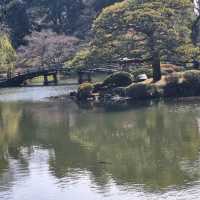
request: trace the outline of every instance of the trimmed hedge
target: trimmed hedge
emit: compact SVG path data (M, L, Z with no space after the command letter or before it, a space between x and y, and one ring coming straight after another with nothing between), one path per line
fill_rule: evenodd
M133 82L133 77L130 73L126 72L118 72L114 73L106 78L103 83L104 86L113 87L111 88L118 87L125 87L129 85Z

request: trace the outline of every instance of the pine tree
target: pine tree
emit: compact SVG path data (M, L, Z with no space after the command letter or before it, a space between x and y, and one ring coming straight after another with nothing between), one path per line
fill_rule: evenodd
M116 4L105 9L103 11L96 20L93 27L94 33L94 38L93 45L97 48L105 47L110 42L115 40L121 36L126 35L127 33L131 34L134 51L137 52L137 56L141 58L150 59L153 69L153 76L155 82L161 79L160 61L174 62L178 62L178 58L182 59L183 52L179 51L189 47L193 50L197 50L192 46L191 35L191 26L193 18L193 5L190 0L167 0L169 1L161 0L144 0L140 1L134 0L129 0Z

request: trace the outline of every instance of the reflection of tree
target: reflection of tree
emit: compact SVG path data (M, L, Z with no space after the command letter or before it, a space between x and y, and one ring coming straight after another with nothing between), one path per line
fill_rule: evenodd
M49 165L52 172L59 178L72 175L74 171L81 170L87 170L91 172L92 180L97 184L102 186L108 183L108 174L111 174L115 180L121 184L130 183L140 183L154 188L158 187L160 188L169 186L175 184L183 184L185 180L188 181L195 178L193 174L188 172L182 161L194 161L198 159L199 136L197 126L195 123L196 114L174 112L167 111L168 107L162 105L150 108L142 108L137 110L118 113L94 113L91 111L86 111L76 112L68 110L68 108L62 109L66 105L61 105L48 109L40 109L36 111L28 109L26 119L32 115L34 123L34 129L35 133L29 131L32 138L33 144L44 145L53 149L54 153L50 155Z
M188 170L194 163L198 159L200 143L198 129L196 122L197 113L188 111L183 111L174 112L172 107L161 104L154 106L131 110L124 112L110 112L106 113L83 110L79 110L66 103L46 103L28 104L8 104L0 106L0 169L8 168L10 157L18 161L23 168L28 168L29 162L32 162L28 158L31 156L34 146L49 150L49 167L52 174L58 178L76 176L72 178L76 180L79 176L79 172L85 171L90 172L91 180L102 189L107 185L111 175L118 184L143 184L154 189L157 188L163 188L173 185L181 185L188 181L198 179L200 176L198 167L192 172ZM26 156L22 153L24 148L27 150Z
M182 184L186 181L196 178L195 174L189 174L187 170L184 170L183 160L195 161L198 157L198 148L200 144L197 126L194 122L195 120L195 114L169 112L165 106L160 106L147 109L117 114L118 113L110 113L106 115L100 114L96 117L91 114L90 116L80 116L77 120L76 126L72 131L71 136L71 140L79 142L83 145L88 146L96 155L97 160L102 160L110 164L105 165L106 167L106 171L112 174L113 178L120 183L125 183L129 182L143 184L148 186L161 188L175 184Z
M17 136L19 125L21 114L21 110L17 109L16 105L12 104L4 104L0 106L0 170L6 168L8 165L8 160L7 160L9 149L9 145L7 144L11 144L14 145L14 143L17 143Z
M21 110L17 109L16 105L14 104L4 104L0 106L0 128L1 136L0 134L1 139L0 141L5 140L6 138L7 142L8 142L15 139L16 138L16 134L18 130L19 122L21 114Z
M22 113L22 109L15 104L13 103L7 103L3 104L0 104L0 185L8 186L8 185L14 181L16 177L15 170L14 168L13 170L13 165L10 164L10 160L13 159L17 160L20 165L26 169L27 169L27 163L23 157L21 153L20 146L20 142L19 131Z

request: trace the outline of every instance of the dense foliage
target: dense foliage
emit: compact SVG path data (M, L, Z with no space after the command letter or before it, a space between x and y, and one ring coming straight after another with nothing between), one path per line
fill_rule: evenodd
M31 27L29 22L30 20L26 9L26 5L23 1L15 0L1 0L0 7L0 20L1 24L5 24L9 29L10 31L10 35L12 40L12 44L16 47L17 47L21 44L23 44L23 37L29 33Z
M133 76L127 72L117 72L115 73L114 73L106 78L103 83L103 85L110 87L124 87L130 85L133 81Z
M138 58L145 61L144 66L152 65L154 69L154 79L159 80L161 75L160 68L160 63L172 63L182 65L188 62L193 63L197 63L199 56L198 36L200 32L198 28L199 27L199 17L195 15L193 1L189 0L85 0L4 0L0 0L0 19L1 25L4 25L9 33L10 39L18 54L18 65L34 66L39 64L43 65L44 61L39 60L40 53L42 49L48 49L47 54L53 56L50 63L54 63L53 59L56 59L56 63L61 62L73 67L93 67L97 65L105 65L124 57L134 58ZM55 58L56 51L52 52L55 46L59 49L62 59ZM72 43L76 45L69 45L71 36L73 36L73 41L81 41L81 46L76 43ZM199 14L199 1L196 1L196 14ZM43 47L48 40L48 47ZM44 35L49 39L44 39ZM65 42L61 42L62 38ZM36 51L38 55L34 55ZM76 52L75 56L72 55Z
M6 32L8 32L10 41L17 52L17 66L33 66L45 63L46 64L69 60L71 57L73 52L78 49L77 41L81 39L83 43L90 38L92 21L103 8L120 0L102 0L104 1L94 0L53 0L0 0L0 22L1 26L6 27ZM47 50L44 57L44 53L41 54L42 48ZM49 57L51 57L51 61L49 63Z
M78 35L79 37L84 38L87 34L91 26L93 18L100 12L102 8L120 0L90 0L92 1L84 0L34 0L0 0L0 21L8 26L11 30L12 35L11 36L14 45L19 46L23 41L23 37L30 32L35 31L39 31L43 29L51 29L57 33L74 34Z
M94 39L91 45L90 58L94 57L101 62L118 59L123 56L129 56L143 59L144 60L150 60L154 70L154 80L159 80L161 75L160 66L160 61L178 63L187 60L191 60L199 54L199 48L193 46L191 38L191 26L194 15L193 14L193 5L190 0L179 1L181 0L169 1L160 0L154 1L139 1L129 0L116 4L105 9L94 22L93 28L94 34Z

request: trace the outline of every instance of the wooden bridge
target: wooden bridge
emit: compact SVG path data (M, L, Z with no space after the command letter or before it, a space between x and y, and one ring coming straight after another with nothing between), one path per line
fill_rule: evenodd
M62 64L59 65L56 65L48 67L36 67L29 69L24 70L20 72L14 73L7 73L7 75L3 77L5 78L0 78L0 87L12 87L26 85L27 81L36 77L43 76L44 78L44 85L46 86L53 82L56 85L58 82L58 77L57 79L58 72L64 71L71 75L71 71L74 71L74 69L69 70L65 68L64 68ZM115 62L108 64L105 65L101 67L95 67L78 70L76 71L78 76L78 82L79 84L84 82L85 81L91 81L92 77L91 78L92 74L99 73L104 73L109 74L113 73L117 71L125 71L129 63L139 63L144 62L144 60L123 58ZM53 76L53 81L49 81L48 78L49 76Z
M4 78L0 78L0 87L14 87L19 86L26 85L27 80L28 80L32 79L36 77L43 76L44 78L44 85L46 86L52 83L56 85L58 82L58 77L57 79L58 72L64 71L66 74L66 71L69 75L71 71L65 68L61 65L60 66L56 65L57 66L43 67L37 67L30 69L22 70L21 72L13 73L7 73L6 78L4 75ZM91 81L91 77L93 73L99 73L99 72L103 73L107 73L109 74L117 71L116 69L100 68L94 68L90 69L80 70L77 71L78 77L78 82L79 84L85 81ZM49 81L47 77L51 76L53 77L53 81Z
M24 70L20 72L14 73L8 72L6 77L4 78L0 78L0 87L11 87L25 85L27 80L32 79L36 77L43 76L44 78L44 85L47 85L51 82L49 81L48 80L48 76L53 76L53 80L54 84L57 84L58 81L57 76L58 72L63 70L63 67L61 66L53 66L49 67L41 67L30 69Z

